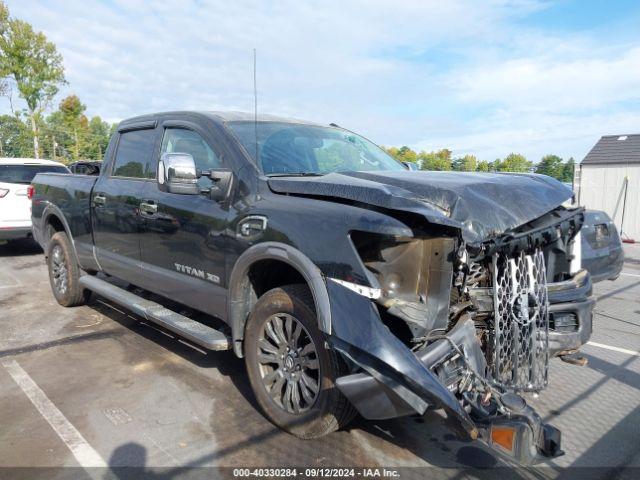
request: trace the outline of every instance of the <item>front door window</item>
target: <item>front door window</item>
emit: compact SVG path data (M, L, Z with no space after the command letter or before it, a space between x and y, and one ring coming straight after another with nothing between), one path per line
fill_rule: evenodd
M161 153L183 153L190 154L193 158L198 169L202 171L220 168L222 166L219 158L199 134L194 131L182 128L169 128L165 130L163 139ZM201 177L198 181L200 188L210 188L212 184L211 180L207 177Z

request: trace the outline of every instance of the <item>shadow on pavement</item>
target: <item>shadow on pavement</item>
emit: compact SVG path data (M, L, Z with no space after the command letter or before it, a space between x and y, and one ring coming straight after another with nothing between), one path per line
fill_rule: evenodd
M623 475L623 473L631 473L626 470L632 468L636 475L640 475L640 442L627 442L621 443L621 439L628 439L637 438L640 421L640 406L637 407L604 434L579 457L573 462L572 467L592 467L595 458L601 463L604 458L611 466L607 476L602 478L612 479L617 478L640 478Z
M608 292L603 294L596 297L596 300L599 302L607 298L612 297L619 293L632 289L637 286L640 285L640 281L637 281L630 284Z
M41 247L32 239L19 239L21 240L0 241L0 257L13 257L34 255L43 253Z
M448 431L441 416L435 412L428 412L426 416L379 422L373 422L357 417L346 430L372 436L371 440L382 450L386 442L407 450L413 455L436 467L445 468L467 468L484 469L501 465L491 454L476 443L461 444L455 435ZM243 360L238 358L230 351L206 353L187 345L178 337L124 311L107 301L100 299L88 305L96 311L150 341L203 369L215 369L222 375L228 378L237 391L255 411L261 412L250 386ZM278 436L284 436L284 441L292 446L299 442L305 442L303 449L309 449L313 440L304 441L285 434L279 429L269 424L267 428L240 441L228 443L218 450L205 455L191 463L189 467L199 467L219 462L247 449L260 450L260 446L280 442ZM139 466L140 451L141 445L129 444L114 454L114 462L130 458L133 463L120 463L116 462L117 466ZM191 372L189 376L198 376L193 382L211 382L206 373ZM162 478L170 478L185 471L164 471ZM352 452L353 461L357 464L363 461L356 452ZM367 448L367 458L376 458L375 451L371 452ZM350 447L337 441L332 448ZM286 465L293 459L285 458L282 463ZM346 443L358 443L357 437ZM165 375L177 374L167 369ZM392 431L391 436L385 434L386 429ZM325 438L321 440L331 442L331 438ZM119 473L128 474L126 468ZM139 361L136 356L131 362ZM408 462L413 457L407 456ZM141 473L137 468L136 475ZM431 431L435 428L437 433Z

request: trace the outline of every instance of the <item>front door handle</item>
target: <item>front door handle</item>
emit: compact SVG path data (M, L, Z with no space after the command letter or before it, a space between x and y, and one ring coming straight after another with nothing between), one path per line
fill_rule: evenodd
M93 199L94 206L101 206L105 205L106 201L106 197L101 194L96 194Z
M150 214L154 214L157 213L158 207L154 202L150 201L142 201L139 206L142 213Z

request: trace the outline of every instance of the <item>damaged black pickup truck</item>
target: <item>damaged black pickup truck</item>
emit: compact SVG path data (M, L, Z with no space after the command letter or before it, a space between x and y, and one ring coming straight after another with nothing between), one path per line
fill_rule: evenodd
M205 349L231 349L246 360L248 377L260 407L273 423L302 438L320 437L345 425L356 412L371 420L424 414L427 409L443 409L451 428L464 437L478 440L525 465L562 454L559 430L545 424L519 393L540 391L547 386L550 358L575 352L590 337L593 302L589 275L581 268L575 240L583 222L583 209L570 207L571 190L549 177L523 174L484 174L411 171L365 138L341 128L273 117L236 113L176 112L143 116L121 122L111 141L99 176L39 174L31 189L34 236L45 249L53 294L62 306L81 305L90 290Z

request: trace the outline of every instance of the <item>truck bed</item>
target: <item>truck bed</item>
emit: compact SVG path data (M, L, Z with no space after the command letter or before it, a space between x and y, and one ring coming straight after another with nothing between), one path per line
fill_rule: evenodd
M35 239L46 249L46 235L42 235L47 227L48 216L55 212L59 213L57 218L63 218L72 237L79 257L92 256L93 242L91 230L91 193L97 177L93 176L50 173L37 174L32 183L34 190L32 205L32 213L33 231Z

